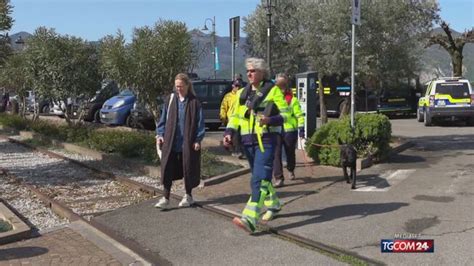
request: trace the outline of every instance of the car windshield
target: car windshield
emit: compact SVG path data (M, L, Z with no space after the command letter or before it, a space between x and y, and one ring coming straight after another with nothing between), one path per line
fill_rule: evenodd
M121 91L119 95L120 96L134 96L133 92L131 90L127 89L126 89L122 91Z
M210 95L208 96L215 98L220 98L225 93L227 89L231 87L229 84L225 84L211 83L210 85L209 83L210 91Z
M201 83L197 83L192 85L196 94L199 99L205 99L207 96L207 88L208 88L207 84Z
M227 90L231 88L230 84L224 83L194 83L193 86L194 90L196 94L199 99L213 98L220 99Z
M436 93L439 94L447 94L454 98L465 98L470 96L469 91L468 83L464 82L457 82L453 83L438 83L436 86Z

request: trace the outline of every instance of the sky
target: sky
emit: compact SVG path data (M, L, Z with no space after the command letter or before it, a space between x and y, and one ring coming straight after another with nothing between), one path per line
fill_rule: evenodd
M208 29L212 29L212 23L205 19L215 17L216 29L217 34L221 36L229 36L229 18L241 15L241 19L251 13L261 0L11 0L11 4L14 6L12 15L15 20L14 25L11 30L11 34L23 31L31 33L39 26L45 26L49 28L55 28L58 33L73 35L92 41L98 40L107 35L116 33L119 28L129 40L133 28L147 25L152 26L159 18L184 21L190 29L202 29L206 20ZM442 18L447 21L454 30L461 31L474 27L474 0L439 0Z

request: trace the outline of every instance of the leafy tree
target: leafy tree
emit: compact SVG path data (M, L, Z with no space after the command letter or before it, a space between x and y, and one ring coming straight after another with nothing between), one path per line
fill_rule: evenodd
M4 65L0 69L0 85L9 89L14 90L17 94L21 103L23 103L21 113L24 118L25 115L25 96L27 91L30 86L30 81L25 74L26 68L26 64L25 55L21 53L16 53L7 58Z
M11 54L10 39L7 32L11 29L14 21L11 16L12 11L12 7L9 0L0 0L0 65L4 63L7 57Z
M427 46L429 46L437 44L444 48L448 52L451 57L452 64L453 70L453 76L462 76L463 56L463 49L466 43L474 43L474 29L466 30L462 35L458 37L454 37L451 30L449 26L445 21L441 21L441 27L446 35L438 34L430 37L429 41Z
M126 44L125 38L122 32L119 30L115 36L109 35L101 39L99 47L99 54L100 70L103 75L108 78L116 81L120 87L128 87L132 79L132 59L129 48Z
M27 42L27 47L25 53L27 64L27 70L25 74L31 80L31 84L35 91L37 96L42 97L49 98L57 102L61 102L68 103L68 98L75 100L81 98L86 99L93 95L100 87L101 80L98 69L98 59L95 47L80 38L69 36L62 36L58 34L52 29L41 27L36 30L34 34ZM64 110L67 123L72 123L70 111Z
M350 22L351 10L351 0L333 1L325 1L303 0L297 3L289 1L279 1L272 13L274 18L272 46L272 56L276 71L299 72L307 68L316 70L320 77L319 81L322 119L326 122L322 78L328 75L350 73L351 45L351 26ZM361 81L370 80L376 85L374 89L386 86L395 85L401 81L413 77L420 68L419 60L420 52L431 29L433 20L437 18L438 7L436 2L426 1L375 1L363 0L361 4L362 9L361 13L362 25L357 27L356 58L357 79ZM260 4L252 15L246 18L244 30L248 36L248 42L247 49L249 54L263 57L265 53L266 24L264 7Z
M307 68L305 60L305 55L302 49L304 30L301 26L303 18L299 16L304 12L304 5L297 1L278 1L278 4L272 7L272 33L271 38L272 51L271 55L272 63L272 73L284 72L290 75L304 71ZM247 35L247 41L245 48L248 55L266 59L267 41L267 12L264 4L259 4L254 12L244 19L245 24L243 28Z
M153 113L156 119L158 118L158 105L157 98L170 92L173 88L175 75L180 72L185 72L196 58L196 54L193 49L191 38L184 23L166 20L160 20L152 27L145 26L134 30L132 44L126 45L123 37L120 33L113 37L109 36L102 40L101 51L101 68L105 76L112 79L118 80L120 84L128 84L138 95L139 100L143 101L148 109Z

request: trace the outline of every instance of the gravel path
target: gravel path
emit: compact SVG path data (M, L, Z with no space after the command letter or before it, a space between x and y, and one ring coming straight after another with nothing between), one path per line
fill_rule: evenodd
M119 182L109 179L102 179L98 177L91 171L64 160L53 158L38 152L34 152L27 148L4 140L0 140L0 167L6 169L13 175L23 182L35 186L42 192L59 201L64 203L75 212L87 218L97 215L119 208L140 202L150 197L146 194L130 190ZM18 194L28 195L21 198L23 199L32 197L25 188L21 188L22 192L16 191L16 188L22 187L18 184L13 184L7 177L3 176L2 181L5 185L5 189L2 184L1 196L27 218L34 225L39 228L48 228L50 223L55 225L54 218L48 216L45 220L40 220L32 217L29 213L34 212L34 205L22 209L18 208L11 202L18 198ZM43 210L42 213L48 213Z
M48 208L43 205L40 200L36 198L36 196L27 189L12 181L5 175L0 175L0 197L15 209L35 227L40 231L42 231L68 223L68 221L57 216Z

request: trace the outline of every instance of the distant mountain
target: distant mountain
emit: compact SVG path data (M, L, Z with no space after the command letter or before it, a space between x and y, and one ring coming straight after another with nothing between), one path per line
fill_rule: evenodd
M24 41L28 39L28 38L32 36L32 34L25 32L22 31L9 36L11 45L14 51L20 50L22 44L18 43L18 41L22 40Z
M213 71L214 65L214 58L211 52L212 51L211 36L210 34L206 34L198 30L193 30L191 33L194 44L202 51L204 48L204 53L200 58L198 66L194 71L202 78L213 77L214 73ZM220 69L216 73L218 78L231 79L231 52L231 43L229 37L224 37L216 36L216 44L218 48L218 58ZM235 50L235 69L236 73L240 73L245 76L245 69L244 62L246 55L243 46L246 41L246 37L240 37L239 46Z
M422 63L423 69L420 75L420 81L423 82L428 81L434 78L444 76L451 76L452 72L451 59L448 52L445 49L438 45L433 45L433 46L426 48L422 56ZM471 81L474 81L474 43L469 43L464 46L463 55L463 72L464 76ZM434 29L432 34L445 34L441 28ZM462 34L453 30L453 38L461 35Z

